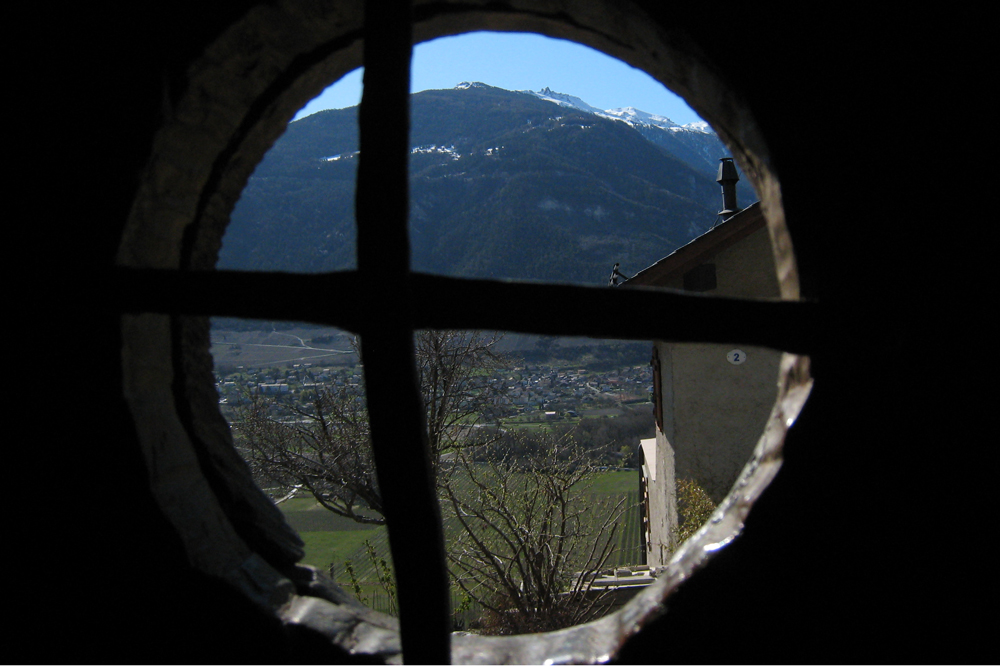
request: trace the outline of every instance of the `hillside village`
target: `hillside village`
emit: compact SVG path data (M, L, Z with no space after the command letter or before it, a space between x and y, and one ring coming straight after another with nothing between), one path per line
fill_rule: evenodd
M618 414L620 405L648 402L652 390L652 371L649 365L631 366L601 371L578 367L567 367L542 364L524 364L501 370L481 378L484 384L503 383L505 407L498 416L517 421L559 420ZM237 367L235 371L222 375L216 372L216 385L223 411L251 391L280 397L274 404L274 417L293 417L293 407L309 404L318 390L360 387L363 380L360 366L345 367L329 364L302 362L277 367L255 368Z

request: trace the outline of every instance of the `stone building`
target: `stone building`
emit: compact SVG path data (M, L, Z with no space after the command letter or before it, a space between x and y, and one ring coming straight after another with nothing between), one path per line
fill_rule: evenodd
M647 564L664 566L677 545L672 535L678 523L675 479L694 479L718 505L728 493L761 437L776 399L781 352L763 347L734 343L694 343L657 340L652 349L655 438L642 441ZM746 298L776 298L780 296L770 242L758 202L718 223L714 228L624 282L621 287L653 287Z

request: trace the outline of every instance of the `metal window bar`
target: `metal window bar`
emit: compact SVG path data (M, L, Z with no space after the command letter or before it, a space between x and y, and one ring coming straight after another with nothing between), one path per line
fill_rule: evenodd
M365 74L359 118L360 148L356 201L358 275L368 287L370 315L361 324L361 342L374 456L396 578L400 617L400 635L404 660L410 663L450 663L450 616L443 527L432 479L431 463L415 363L409 282L410 278L408 225L409 88L412 45L412 9L409 2L368 0L365 6L364 55Z
M407 282L409 293L405 295L403 284L382 307L399 307L404 300L411 304L412 326L416 329L484 329L548 335L581 336L627 340L667 340L677 342L729 342L763 346L805 356L817 352L820 309L816 302L722 297L644 288L627 289L456 278L411 273ZM312 322L360 333L368 320L380 321L376 293L357 271L313 275L238 271L185 272L118 267L91 290L109 299L110 307L116 311L234 317ZM260 298L269 293L281 294L279 299ZM315 294L330 294L326 303Z

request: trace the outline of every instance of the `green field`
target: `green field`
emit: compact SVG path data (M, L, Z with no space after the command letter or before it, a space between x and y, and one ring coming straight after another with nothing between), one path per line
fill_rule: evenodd
M344 566L345 560L350 560L371 604L380 594L376 583L375 566L371 561L363 544L367 539L374 547L378 556L390 561L387 529L383 526L363 524L337 516L326 510L312 499L301 497L282 503L279 507L292 527L296 529L305 543L305 555L302 562L327 571L333 563L335 580L344 585L351 583ZM593 499L593 505L603 500L616 501L625 495L628 508L619 524L616 536L617 549L608 562L608 566L640 564L642 559L641 536L641 517L639 505L639 472L634 470L600 472L584 492ZM456 529L446 525L446 530Z
M371 530L329 531L318 531L298 532L305 543L306 554L301 563L314 566L328 572L330 564L334 564L336 576L339 580L343 571L343 564L345 560L352 559L356 563L361 561L359 554L363 554L363 544L366 539L373 540L379 537L381 532L385 532L384 526Z
M364 554L363 542L368 539L374 542L385 540L381 537L387 529L381 525L360 523L351 519L338 516L324 508L311 497L298 497L282 503L279 507L290 525L297 531L305 543L305 555L302 562L328 571L330 563L335 564L338 575L343 569L343 562L347 559L359 560L358 553Z
M625 493L639 490L639 476L640 472L636 470L610 470L597 475L588 490L589 493L600 494L610 494Z
M640 498L640 493L638 489L628 491L626 503L628 507L619 526L619 530L616 536L617 540L617 548L606 564L610 567L633 565L644 563L644 556L641 531L642 527Z

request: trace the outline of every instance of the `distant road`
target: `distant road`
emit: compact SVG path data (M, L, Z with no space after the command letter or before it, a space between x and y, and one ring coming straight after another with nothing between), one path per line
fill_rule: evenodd
M212 346L217 348L216 354L217 362L236 363L244 364L248 367L263 367L292 362L309 362L325 358L352 354L354 350L344 350L314 347L307 345L287 345L243 342L224 342L214 341ZM249 357L242 357L238 360L228 357L221 347L235 347L247 350ZM290 356L282 351L293 350L297 353Z
M304 342L300 345L285 345L238 342L214 342L215 345L223 345L245 347L249 346L273 348L278 348L326 352L332 354L348 354L353 353L353 350L340 350L325 348L319 348L308 346Z

